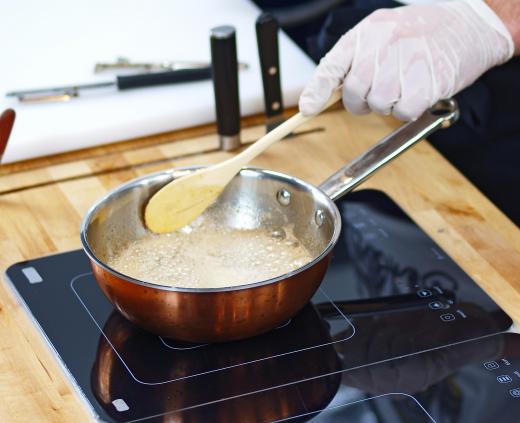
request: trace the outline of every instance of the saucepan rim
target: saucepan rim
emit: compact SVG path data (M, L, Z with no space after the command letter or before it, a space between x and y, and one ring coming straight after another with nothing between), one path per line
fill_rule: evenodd
M122 193L132 186L144 181L163 175L193 171L206 166L187 166L159 171L135 178L121 185L110 191L91 206L82 221L80 231L80 237L83 249L93 263L122 280L149 288L165 291L196 293L207 293L235 291L259 287L283 281L307 270L326 257L335 246L339 238L341 230L341 218L339 210L333 200L319 188L296 177L283 173L257 167L248 166L242 168L240 172L249 170L262 173L286 182L301 186L313 193L317 193L329 205L333 215L333 234L323 251L307 264L299 268L276 277L251 283L227 287L209 288L199 288L175 287L153 283L134 278L119 272L106 264L96 256L90 247L87 237L87 231L93 214L106 203L109 199Z

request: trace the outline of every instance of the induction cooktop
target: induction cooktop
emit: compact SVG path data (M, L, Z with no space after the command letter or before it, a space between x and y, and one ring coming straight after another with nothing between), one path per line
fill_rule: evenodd
M242 341L218 344L189 344L152 335L134 326L115 310L97 286L84 253L79 250L17 263L7 270L6 278L54 351L77 390L97 419L106 422L273 422L277 421L350 422L520 422L520 335L507 333L513 322L386 194L374 190L361 190L352 193L337 203L342 216L343 230L326 277L309 304L294 317L269 333Z

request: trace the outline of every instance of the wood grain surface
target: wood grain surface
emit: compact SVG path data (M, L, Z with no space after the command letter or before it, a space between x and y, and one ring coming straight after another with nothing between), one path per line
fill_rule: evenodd
M14 262L62 251L80 248L79 233L80 221L90 205L109 190L134 177L170 167L214 163L229 157L232 153L217 151L218 143L211 127L189 131L82 152L15 165L0 169L0 266L4 269ZM427 143L423 142L406 153L361 186L384 190L516 320L520 323L520 230ZM57 361L6 285L1 283L0 290L0 422L74 422L91 420L87 409L72 389ZM324 114L304 127L325 126L325 131L292 138L275 145L255 161L254 165L288 173L317 184L390 131L397 124L392 120L376 116L354 117L340 110ZM253 126L244 131L243 137L251 141L263 133L263 127Z

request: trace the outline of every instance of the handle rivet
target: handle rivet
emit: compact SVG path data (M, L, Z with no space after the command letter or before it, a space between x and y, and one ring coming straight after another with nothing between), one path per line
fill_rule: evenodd
M271 109L274 110L279 110L280 108L280 103L278 102L273 102L271 105Z
M273 66L269 67L268 71L269 75L273 76L277 74L277 67Z
M318 227L321 227L323 224L325 219L325 215L323 211L320 209L318 209L315 213L315 222Z
M291 200L291 196L290 192L285 189L280 189L277 193L277 199L279 203L283 206L287 206L289 205Z
M273 238L282 240L286 238L286 233L284 229L282 228L280 228L275 230L271 233L271 237Z

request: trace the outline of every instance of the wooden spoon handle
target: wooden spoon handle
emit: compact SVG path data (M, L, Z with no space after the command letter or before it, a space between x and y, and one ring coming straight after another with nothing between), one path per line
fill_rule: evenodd
M248 163L264 151L274 143L282 139L293 131L302 124L318 115L308 116L304 116L300 113L296 113L296 114L259 139L249 147L228 161L221 163L229 165L231 161L239 169L244 165ZM320 113L340 100L342 95L342 87L333 92L325 106Z

